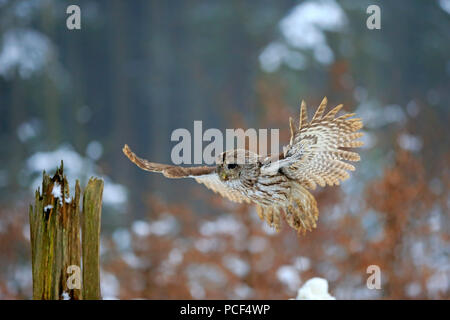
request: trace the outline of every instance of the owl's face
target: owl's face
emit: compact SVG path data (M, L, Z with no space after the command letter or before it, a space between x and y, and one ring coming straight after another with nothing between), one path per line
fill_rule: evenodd
M218 174L221 181L230 181L234 180L239 179L242 169L241 165L239 165L235 163L224 163L220 165L218 165Z
M240 149L228 151L222 153L217 159L217 172L221 181L232 181L244 178L251 173L257 169L259 169L258 162L258 155L246 150Z

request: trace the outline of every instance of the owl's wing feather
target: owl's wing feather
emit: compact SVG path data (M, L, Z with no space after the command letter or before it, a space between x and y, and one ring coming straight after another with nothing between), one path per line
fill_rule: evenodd
M196 181L205 185L209 189L210 189L216 193L218 193L222 196L227 198L232 201L239 203L245 202L249 203L250 199L240 192L233 189L229 187L221 181L217 173L214 173L195 177Z
M194 167L184 167L164 164L149 162L148 160L138 157L126 144L122 150L127 157L140 168L147 171L154 172L158 172L162 173L165 177L170 178L184 178L193 177L210 174L215 172L215 167L202 166Z
M224 197L228 198L230 200L240 203L244 201L249 203L249 199L239 192L229 187L219 179L215 167L202 166L194 167L185 167L149 162L148 160L138 157L126 144L123 149L123 151L126 156L141 169L152 172L159 172L168 178L194 178L198 183L202 183L208 188Z
M279 165L284 174L290 178L298 181L310 189L314 189L318 183L320 186L331 185L339 185L339 183L349 177L347 170L351 171L355 170L354 166L341 160L354 161L359 161L360 157L358 153L347 150L347 148L359 147L363 145L363 141L356 141L364 134L357 131L363 127L361 118L348 119L355 115L353 114L348 114L335 118L335 114L343 107L339 105L324 115L327 102L327 98L325 97L310 122L307 119L306 103L302 101L300 112L300 123L298 129L294 127L292 119L290 119L291 131L291 139L289 145L285 147L283 154L280 156Z

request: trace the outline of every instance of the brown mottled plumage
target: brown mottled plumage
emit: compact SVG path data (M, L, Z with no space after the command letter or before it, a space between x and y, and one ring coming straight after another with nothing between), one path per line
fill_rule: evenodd
M169 178L193 178L215 192L235 202L252 202L256 204L258 216L279 231L283 216L289 225L300 233L304 233L315 228L318 215L316 200L307 189L315 189L317 184L323 187L327 185L337 185L349 177L347 170L354 171L354 166L344 161L360 161L359 155L346 149L362 146L362 142L355 140L362 136L362 132L357 131L362 128L362 121L358 118L351 118L356 114L347 114L334 118L343 105L339 105L324 115L327 101L325 97L310 122L307 121L307 113L305 101L301 102L299 125L297 129L290 118L291 140L281 154L264 158L247 150L237 149L224 152L217 159L215 167L184 167L154 163L138 157L125 144L123 151L129 159L142 169L153 172L160 172Z

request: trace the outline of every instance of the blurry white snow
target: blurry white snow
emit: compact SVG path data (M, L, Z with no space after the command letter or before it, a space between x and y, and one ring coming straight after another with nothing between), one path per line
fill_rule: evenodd
M184 269L187 275L191 294L194 298L198 299L202 299L204 296L204 291L203 287L220 289L226 284L227 278L223 271L214 265L205 263L201 264L192 264L188 265L188 267Z
M347 300L356 299L361 300L378 299L382 298L382 290L368 290L365 284L363 285L358 285L354 284L352 285L344 284L336 287L334 295L340 299Z
M308 280L298 291L297 295L296 300L335 300L336 298L332 296L328 293L328 284L327 280L322 278L315 277Z
M29 19L34 11L39 8L39 6L45 1L37 0L24 0L20 1L15 1L13 9L14 13L17 17L21 18L22 22L25 18Z
M23 78L28 78L35 72L40 70L52 59L53 53L51 42L44 34L30 29L16 29L7 30L4 34L0 54L0 75L7 78L12 74L15 68L19 70L19 75Z
M61 186L57 183L55 183L52 190L52 195L56 198L61 198L62 196L61 190Z
M383 108L384 113L384 116L386 123L390 123L394 122L403 123L406 121L406 117L404 112L401 107L402 106L396 105L388 105Z
M422 241L415 241L411 246L410 251L411 249L411 255L413 259L414 264L420 266L420 265L424 265L426 262L426 244Z
M450 0L439 0L439 4L441 8L449 14L450 14Z
M15 281L19 284L18 288L25 288L31 286L32 286L32 271L31 266L19 266L14 269L14 273L13 277Z
M284 18L280 21L280 28L282 33L289 44L296 47L306 49L314 48L325 43L325 36L322 30L335 30L342 26L343 19L345 18L341 8L333 1L323 1L317 2L307 1L298 5Z
M266 248L268 245L268 241L266 238L258 236L252 236L249 241L248 244L248 248L251 253L256 253L263 252Z
M447 274L444 272L437 272L432 276L428 279L426 285L428 293L431 297L437 297L440 292L444 293L448 292L449 286L449 280Z
M96 141L93 141L89 143L86 149L86 153L88 157L94 160L98 160L101 156L103 153L103 148L100 142Z
M124 251L130 249L131 245L131 238L130 234L128 230L124 228L118 228L113 232L112 237L115 244L118 248L119 250Z
M273 235L277 234L277 233L276 229L268 225L267 223L263 222L260 221L261 225L262 223L262 228L264 232L268 235Z
M199 283L195 282L190 282L189 285L190 292L191 296L195 299L204 299L205 297L205 291L203 287Z
M317 61L325 65L327 65L331 64L334 60L334 54L330 47L329 46L325 44L319 44L321 45L317 45L314 49L314 56Z
M162 236L175 233L178 228L178 224L177 219L172 216L167 214L167 215L160 219L150 223L146 222L147 221L140 220L133 222L132 226L132 230L137 236L141 237L145 237L151 235Z
M104 205L113 206L121 211L128 199L128 194L127 190L123 185L112 182L110 178L101 174L100 169L95 163L94 158L99 155L100 150L96 150L92 151L91 157L84 157L75 151L71 145L67 144L63 144L53 151L43 152L38 152L32 155L27 159L26 164L27 169L25 174L33 176L37 176L30 185L33 191L40 187L42 180L41 174L44 170L48 173L52 173L60 163L62 159L64 163L64 171L71 185L75 185L75 180L79 179L82 186L86 183L89 178L93 176L101 177L104 181L103 200Z
M118 206L126 203L127 199L127 190L123 185L111 182L109 179L105 178L104 180L103 201L105 204L114 206Z
M18 137L21 142L25 142L32 138L36 136L40 131L41 126L39 121L36 119L32 119L32 120L25 122L21 123L18 127L17 129L17 133Z
M245 284L239 284L234 288L233 292L235 295L237 299L250 299L253 294L253 289L247 285Z
M310 267L311 263L309 258L300 256L300 257L295 258L294 263L295 268L299 271L302 272L308 270Z
M411 297L415 297L419 295L422 292L420 283L416 282L411 282L413 283L408 284L406 288L406 292L407 296Z
M397 139L397 141L400 147L405 150L416 152L420 151L422 149L423 143L421 138L417 136L409 134L400 134Z
M132 230L137 236L142 237L148 236L150 233L150 224L147 222L142 220L138 220L132 223Z
M259 57L259 59L262 69L267 72L274 72L280 67L282 63L286 63L290 67L297 70L305 68L305 60L304 56L300 53L296 51L291 50L285 45L279 42L273 42L266 47L262 52Z
M306 65L306 62L304 56L299 52L290 50L287 53L284 57L284 61L286 65L293 69L298 70L304 69Z
M298 270L294 267L290 265L284 265L277 269L276 275L279 281L288 287L291 291L295 291L299 286L301 281Z
M22 235L25 239L29 241L30 239L30 229L29 225L25 224L22 229ZM3 231L2 228L1 222L0 224L0 234Z
M38 152L32 155L27 161L27 166L29 170L34 172L41 173L43 170L48 171L54 170L60 165L60 161L63 160L65 165L65 170L68 174L73 174L77 176L83 172L87 171L92 174L94 168L86 168L87 163L85 163L85 159L80 155L76 152L73 149L70 145L64 144L60 146L60 147L53 151L47 152Z
M100 283L101 287L102 297L105 300L114 300L118 299L119 290L120 286L119 282L116 277L112 274L103 270L102 269L101 276L102 274Z
M291 11L280 23L281 30L288 41L293 45L303 48L311 48L323 42L321 30L333 31L340 30L346 24L347 19L343 10L334 0L320 0L318 1L305 1L295 7Z
M133 268L137 269L145 267L147 265L141 259L132 252L128 251L126 252L124 252L121 256L122 260L124 260L126 264Z
M222 239L216 238L202 238L195 240L195 241L194 245L197 250L204 253L215 251L222 251L225 249L226 245Z
M167 261L168 264L173 267L178 265L183 261L184 253L182 249L178 248L173 248L169 253Z
M218 234L226 234L234 236L237 236L246 231L244 225L232 216L228 215L218 217L215 221L210 221L202 223L200 227L200 233L205 236L210 236Z
M431 232L438 232L441 228L441 217L444 217L443 212L441 208L438 204L435 204L429 215L428 220L428 224Z
M272 72L277 70L280 66L288 49L286 46L280 43L275 42L268 45L262 52L259 57L259 59L262 69L267 72Z
M407 118L406 115L401 106L393 104L394 105L387 105L384 107L380 106L377 101L366 100L358 106L355 111L362 119L366 128L377 128L393 123L404 124Z
M324 31L330 31L334 32L342 30L347 23L347 19L343 10L334 0L322 0L318 1L305 1L295 7L281 20L279 26L287 46L279 42L274 42L268 45L262 52L259 58L261 66L264 71L271 72L275 71L280 67L283 62L293 69L303 69L305 66L305 60L302 54L296 51L288 49L288 46L303 50L312 50L315 60L322 64L327 65L334 61L334 54L327 43Z
M68 293L64 291L62 295L63 300L70 300L70 297Z
M317 264L317 269L319 273L323 274L325 278L331 280L329 281L334 281L338 280L341 275L341 273L337 267L333 263L325 261L323 261Z
M176 267L182 263L184 256L184 249L177 247L172 249L169 253L167 258L160 264L158 268L160 273L157 275L155 280L159 283L163 284L168 282L172 278L174 277L177 271Z
M247 275L250 270L250 267L247 262L234 255L228 255L224 257L223 258L223 262L224 266L236 275L240 277L245 277L243 276Z

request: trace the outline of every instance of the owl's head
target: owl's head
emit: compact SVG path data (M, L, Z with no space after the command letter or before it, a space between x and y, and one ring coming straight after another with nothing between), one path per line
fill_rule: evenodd
M241 149L236 149L234 150L226 151L219 155L216 161L217 167L217 171L219 178L223 181L231 181L242 178L242 174L248 175L252 175L255 170L259 170L259 163L260 165L259 157L257 154L247 150Z

